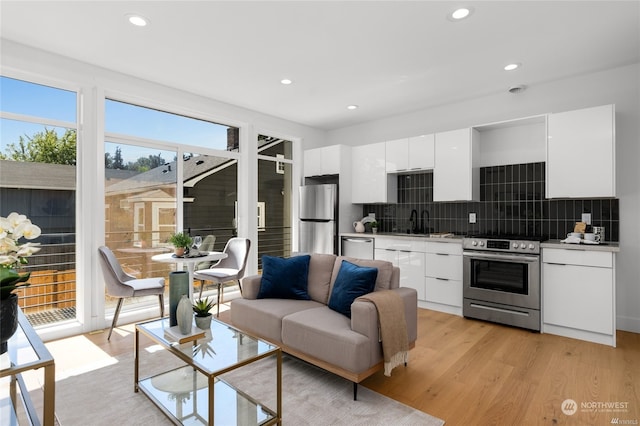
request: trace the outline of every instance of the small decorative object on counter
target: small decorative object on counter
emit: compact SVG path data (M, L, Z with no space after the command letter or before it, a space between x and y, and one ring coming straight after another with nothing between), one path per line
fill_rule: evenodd
M356 233L362 233L365 231L365 227L363 223L360 221L356 221L354 222L353 223L354 229Z
M193 320L193 313L191 303L187 295L183 295L179 303L178 304L176 313L178 325L181 333L185 335L191 333L191 331Z
M372 232L373 233L377 233L378 229L378 222L374 220L370 224Z

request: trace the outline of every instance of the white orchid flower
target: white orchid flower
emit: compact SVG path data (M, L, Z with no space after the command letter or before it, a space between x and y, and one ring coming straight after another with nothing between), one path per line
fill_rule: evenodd
M18 226L16 226L13 232L13 238L16 239L23 237L27 239L35 239L41 235L41 229L37 225L33 225L29 220L21 222Z
M6 254L17 251L18 247L15 240L9 237L2 237L4 238L0 238L0 253L2 254Z
M0 238L3 238L7 236L10 231L11 233L11 224L8 218L0 217Z
M20 224L26 221L30 223L29 219L27 219L26 215L22 215L15 212L11 212L7 217L10 223L11 228L14 229Z
M13 265L18 262L18 258L13 256L4 255L0 255L0 265Z
M26 257L31 255L40 251L39 243L26 243L19 247L19 248L16 254L17 257Z

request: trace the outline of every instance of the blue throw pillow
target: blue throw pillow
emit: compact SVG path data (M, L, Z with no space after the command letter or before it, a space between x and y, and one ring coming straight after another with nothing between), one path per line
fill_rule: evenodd
M343 260L338 274L335 281L329 301L328 307L333 310L338 312L351 318L351 305L356 298L372 292L375 286L378 272L378 269L373 267L362 267Z
M310 300L308 292L308 273L309 269L310 255L302 255L289 258L283 258L263 255L262 260L262 273L260 289L257 296L258 299L270 298Z

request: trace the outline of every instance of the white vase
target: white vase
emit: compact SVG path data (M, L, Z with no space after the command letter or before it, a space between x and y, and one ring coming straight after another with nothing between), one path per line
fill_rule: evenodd
M189 334L191 331L193 319L193 314L192 305L187 295L183 295L178 304L176 311L176 316L178 325L180 332L184 335Z

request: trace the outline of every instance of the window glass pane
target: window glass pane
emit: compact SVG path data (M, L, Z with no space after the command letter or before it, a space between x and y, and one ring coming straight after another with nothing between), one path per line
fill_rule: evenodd
M4 111L32 116L64 121L76 123L76 93L74 92L32 83L10 78L4 76L0 76L0 110Z
M263 155L273 157L283 156L283 158L290 160L292 159L292 142L287 140L261 135L259 135L258 140L258 151L260 155Z
M203 239L210 235L216 238L212 250L222 251L228 239L237 235L236 223L237 183L237 160L197 154L184 160L184 229L192 236L201 235Z
M0 142L0 159L28 162L37 162L74 165L76 161L76 130L14 120L2 119L0 123L1 127Z
M105 127L107 132L131 135L151 139L198 146L221 150L238 150L238 129L206 121L112 100L107 99L105 107Z
M76 130L4 119L0 123L2 130L0 142L0 216L5 217L13 211L25 215L43 231L40 236L31 242L40 243L41 250L28 258L28 264L20 266L23 272L30 272L30 286L18 292L20 306L31 323L35 326L74 319L76 315L75 217L76 205ZM36 104L39 99L31 99ZM21 238L20 244L27 242Z
M264 160L258 160L258 220L263 227L258 227L258 253L259 267L261 267L261 259L264 254L274 256L289 257L291 253L291 215L292 165L288 163L280 163L276 161Z

